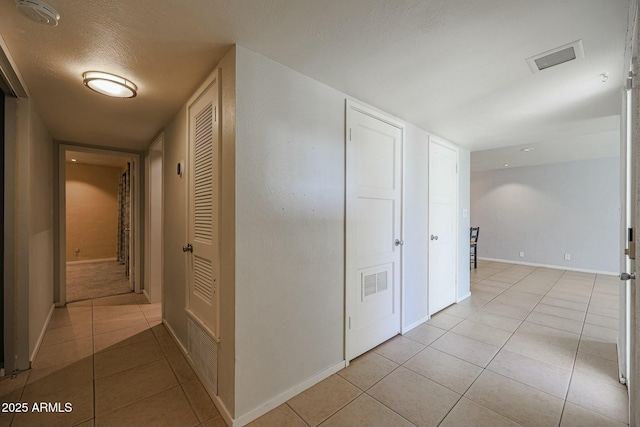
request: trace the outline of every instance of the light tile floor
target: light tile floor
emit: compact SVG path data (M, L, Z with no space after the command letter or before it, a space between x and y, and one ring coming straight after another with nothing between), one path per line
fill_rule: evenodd
M448 308L405 335L395 337L356 359L348 367L311 388L253 422L248 426L440 426L444 427L495 426L625 426L628 422L627 391L618 381L616 342L618 331L618 299L619 279L615 277L517 265L480 261L477 269L471 271L472 297Z
M223 427L225 423L196 376L161 322L161 308L159 304L146 304L142 295L127 294L75 303L55 310L31 370L23 371L14 379L0 380L0 402L26 402L31 410L27 413L0 413L0 426L180 426ZM34 402L56 402L72 404L72 411L67 413L40 413L31 411Z
M625 387L617 383L616 340L618 333L618 296L619 280L615 277L481 261L471 275L473 296L448 308L404 336L398 336L356 359L346 368L251 423L249 427L268 426L484 426L627 426L627 397ZM224 426L224 421L161 322L160 306L144 304L140 296L130 294L71 304L66 308L56 309L32 369L19 374L17 378L0 381L1 402L72 402L74 412L57 414L0 414L0 426L56 425L83 426Z

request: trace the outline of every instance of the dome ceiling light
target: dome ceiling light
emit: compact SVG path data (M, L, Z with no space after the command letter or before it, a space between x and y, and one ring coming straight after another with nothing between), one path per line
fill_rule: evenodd
M85 86L94 91L107 96L121 98L134 98L137 94L137 86L132 82L126 79L109 73L93 71L90 71L83 73L83 82Z

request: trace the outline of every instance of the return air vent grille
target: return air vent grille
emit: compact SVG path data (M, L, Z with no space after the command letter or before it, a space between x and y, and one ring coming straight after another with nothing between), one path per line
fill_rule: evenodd
M217 375L218 371L217 348L217 343L210 337L208 333L199 326L193 319L188 318L188 352L198 376L202 381L205 387L216 395L218 395Z
M584 58L584 50L582 40L578 40L576 41L525 59L531 71L534 73L574 60Z
M388 289L388 271L385 270L380 272L369 274L362 274L362 301L366 298Z

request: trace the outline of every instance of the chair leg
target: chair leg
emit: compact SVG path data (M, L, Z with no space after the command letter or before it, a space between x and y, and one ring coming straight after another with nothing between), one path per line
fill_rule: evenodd
M478 245L474 246L474 268L478 269L477 268L477 246Z

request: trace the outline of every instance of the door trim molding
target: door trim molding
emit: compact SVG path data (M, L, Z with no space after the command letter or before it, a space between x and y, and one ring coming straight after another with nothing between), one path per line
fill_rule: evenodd
M400 120L385 113L375 108L348 98L345 101L345 189L344 222L345 226L344 233L344 338L343 336L345 366L349 366L350 361L348 357L349 353L349 323L350 319L349 315L353 310L353 302L349 296L350 294L347 290L348 266L347 262L348 258L347 238L347 234L350 227L348 222L347 213L348 198L347 187L348 172L347 167L348 144L350 137L350 117L349 112L352 110L366 115L395 127L401 130L402 140L400 164L400 176L401 196L400 211L400 239L404 240L405 209L404 202L405 195L404 174L406 135L406 124ZM398 333L403 333L404 315L404 250L400 250L400 278L399 291L400 323L398 326Z
M143 178L141 157L139 153L113 149L98 148L72 143L59 143L57 152L58 157L57 165L58 173L57 187L54 191L54 195L57 189L57 195L54 199L58 204L57 209L53 208L58 217L56 219L54 213L54 245L57 238L58 253L54 253L54 298L56 306L66 306L66 165L66 151L72 151L106 155L131 159L133 167L133 190L134 194L132 198L133 210L133 224L134 292L140 293L142 286L142 244L141 240L142 234L142 227L141 212L144 201L141 196L141 182Z

